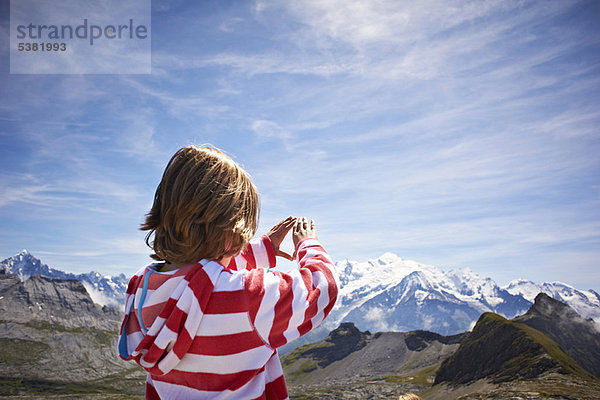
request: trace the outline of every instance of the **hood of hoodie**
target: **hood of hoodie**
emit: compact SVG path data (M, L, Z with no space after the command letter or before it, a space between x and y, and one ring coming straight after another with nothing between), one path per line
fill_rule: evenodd
M198 263L187 265L175 271L163 272L156 272L157 264L153 264L143 269L132 278L128 288L126 302L126 313L121 329L118 348L120 357L126 360L134 360L151 374L162 375L167 373L177 366L190 347L203 317L203 312L210 299L217 278L224 268L219 262L203 260Z

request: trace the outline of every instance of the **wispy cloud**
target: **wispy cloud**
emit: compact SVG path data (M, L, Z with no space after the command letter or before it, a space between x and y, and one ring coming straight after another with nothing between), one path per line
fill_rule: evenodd
M35 252L35 256L50 256L73 257L77 258L98 257L103 255L103 253L97 251L85 252L80 252L82 251L65 253L49 251L39 250Z
M0 185L0 207L16 202L26 202L38 205L46 203L39 198L39 194L49 189L49 185L34 183L35 179L30 176L23 176L18 179L8 179L5 175L2 179L2 185ZM29 182L24 184L23 181Z

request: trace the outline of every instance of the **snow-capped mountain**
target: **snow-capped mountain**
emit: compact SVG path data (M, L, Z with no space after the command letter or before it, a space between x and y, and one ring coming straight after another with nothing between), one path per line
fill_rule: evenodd
M533 303L538 293L542 292L557 300L567 304L580 315L586 318L591 318L600 324L600 295L593 290L579 290L570 285L560 282L537 284L533 282L521 279L510 281L510 283L504 288L509 292L515 295L519 295Z
M512 318L522 314L530 308L537 294L543 292L554 298L567 304L583 317L600 321L600 295L592 290L580 290L560 282L538 284L530 281L516 280L501 288L492 279L478 275L467 268L444 271L437 267L403 259L391 253L385 253L380 258L363 262L347 261L335 263L340 274L341 287L336 305L325 322L321 333L326 334L328 330L334 329L342 322L353 322L361 331L408 331L422 329L448 335L469 330L483 312L490 311ZM122 309L128 281L124 274L112 277L93 272L78 275L50 268L25 250L20 253L0 262L0 270L19 275L23 281L33 273L60 279L75 279L82 282L95 303L102 305L112 305Z
M532 282L516 281L503 288L498 286L492 279L483 277L466 268L453 270L446 272L438 268L403 259L387 252L378 259L365 262L344 261L336 264L341 276L341 287L337 303L325 323L327 327L333 328L342 322L354 322L359 329L374 331L408 331L422 329L434 331L444 335L454 334L470 329L483 312L490 311L512 318L523 313L531 306L536 295L540 292L544 292L555 298L568 304L584 317L600 319L600 302L595 291L580 291L568 285L557 283L545 283L539 286Z
M102 305L108 305L116 307L120 309L123 307L128 280L124 274L116 276L104 276L94 271L84 274L75 274L66 272L49 267L33 256L26 249L14 256L6 259L0 262L0 270L4 270L5 272L18 275L22 281L28 279L32 274L36 274L57 279L74 279L80 281L86 289L95 303Z

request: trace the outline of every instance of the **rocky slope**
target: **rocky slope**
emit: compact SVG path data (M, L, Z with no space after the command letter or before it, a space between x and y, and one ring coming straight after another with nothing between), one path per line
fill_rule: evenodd
M479 380L468 385L456 385L438 384L427 390L418 394L425 400L553 400L600 400L600 385L587 379L583 379L576 376L556 373L546 373L533 380L518 380L496 384L483 380Z
M375 333L361 332L351 323L343 323L324 339L314 344L305 345L282 357L282 363L292 398L299 398L303 395L309 398L362 398L351 396L351 392L374 398L395 397L405 392L418 390L431 384L435 367L446 357L455 351L464 335L445 337L431 332L419 331L406 333L394 332ZM399 379L398 376L411 375L418 374L421 379L417 382ZM326 397L333 393L338 393L333 397ZM341 385L345 390L338 389Z
M17 275L0 273L0 397L29 394L38 390L67 394L72 391L109 396L121 391L139 392L143 387L143 375L139 369L120 360L116 353L117 334L122 315L113 308L99 306L93 302L82 283L76 280L62 280L33 275L24 282Z
M121 313L112 307L102 307L94 303L83 285L77 280L52 279L44 276L32 275L27 281L21 281L17 275L0 273L0 312L3 316L2 319L21 324L33 321L43 321L51 327L55 325L68 329L82 327L114 331L121 318Z
M576 361L583 368L597 377L600 377L600 332L597 324L582 317L567 305L548 296L541 292L535 299L535 303L524 315L514 318L514 322L522 323L543 333L558 344L560 348Z
M565 304L540 293L535 299L535 303L525 314L510 321L497 314L483 313L473 330L465 339L457 351L443 363L436 376L435 384L445 382L463 384L486 378L495 383L508 381L532 379L544 374L554 372L586 379L593 375L597 377L600 366L600 334L592 321L583 318Z
M435 384L443 383L466 384L482 379L486 379L496 383L511 381L532 379L549 372L557 372L563 374L572 374L587 378L592 376L584 370L553 341L541 332L526 325L510 321L497 314L491 313L483 313L473 330L464 340L459 348L453 355L443 362L436 375Z

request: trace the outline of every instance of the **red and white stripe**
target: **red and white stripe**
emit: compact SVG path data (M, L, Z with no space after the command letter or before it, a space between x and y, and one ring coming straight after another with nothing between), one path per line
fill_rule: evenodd
M302 241L297 248L299 268L287 273L268 271L269 267L275 267L275 255L268 236L254 241L226 268L216 262L203 260L199 263L187 265L175 271L151 273L141 314L143 323L148 329L147 334L142 333L137 314L145 275L149 269L156 269L156 264L144 268L131 278L127 292L126 315L122 328L126 333L128 360L134 360L148 371L146 399L284 399L288 397L282 369L276 349L304 334L317 325L328 315L336 300L339 283L333 263L318 241L311 239Z
M240 254L233 258L228 267L229 269L236 270L240 270L244 269L251 270L257 267L272 268L276 266L276 256L272 245L268 236L264 235L260 240L252 240L248 245Z

